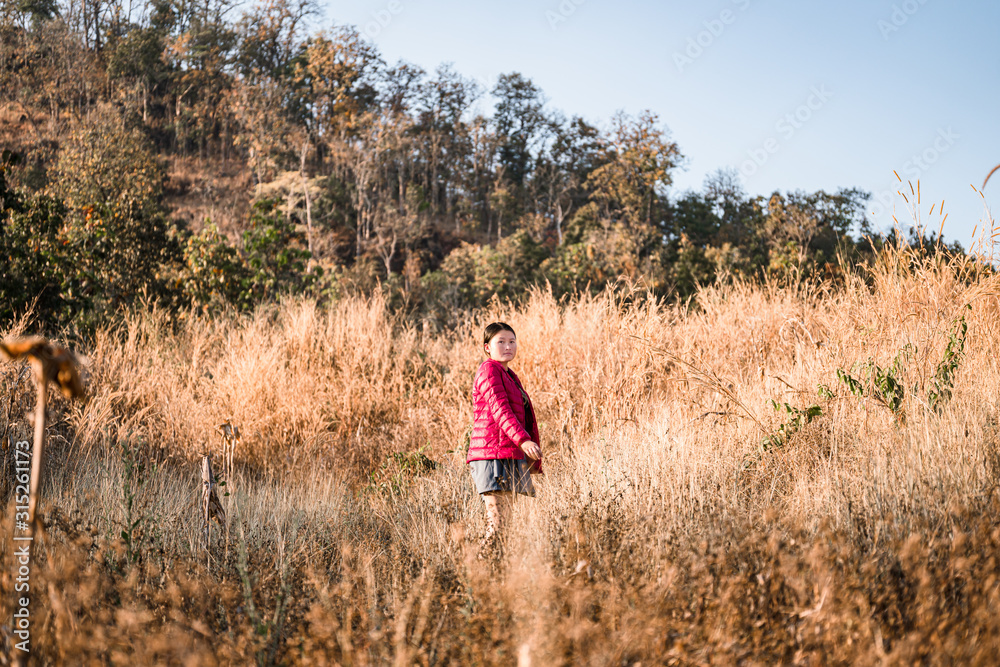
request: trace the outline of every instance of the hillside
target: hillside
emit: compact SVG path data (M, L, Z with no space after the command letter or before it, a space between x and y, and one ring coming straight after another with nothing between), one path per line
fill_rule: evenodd
M404 62L390 63L350 25L313 26L313 5L278 0L229 11L224 4L155 3L137 14L89 14L77 7L30 3L0 14L0 137L3 141L0 245L12 259L0 285L0 321L10 323L33 306L42 327L79 326L84 337L144 295L167 309L242 310L289 295L325 298L384 290L415 319L451 327L453 310L482 307L494 296L518 299L529 287L550 285L557 296L599 291L620 280L645 285L660 297L685 298L718 279L793 280L836 276L884 243L867 225L864 207L870 195L857 189L748 195L735 171L719 171L707 179L701 191L675 191L672 178L687 160L664 119L649 110L621 111L597 124L550 107L543 92L526 73L506 72L488 87L445 64L430 72ZM906 237L909 243L940 245L921 228Z

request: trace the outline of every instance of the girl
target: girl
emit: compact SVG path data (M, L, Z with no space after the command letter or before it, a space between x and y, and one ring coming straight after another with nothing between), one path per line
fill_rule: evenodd
M536 419L530 399L517 376L507 365L515 358L517 350L516 335L511 326L503 322L495 322L485 328L483 349L488 358L482 362L475 376L473 387L474 421L467 459L475 485L485 504L487 515L487 533L482 544L484 548L492 547L509 518L511 502L515 493L533 497L535 493L530 472L541 473L541 451Z

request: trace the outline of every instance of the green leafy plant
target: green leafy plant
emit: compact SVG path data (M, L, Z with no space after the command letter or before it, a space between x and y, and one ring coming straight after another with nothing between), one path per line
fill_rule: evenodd
M430 472L437 469L441 465L427 456L424 452L428 445L425 445L412 452L398 452L388 455L383 461L378 470L372 473L369 477L370 483L366 490L395 495L399 495L412 481L416 477Z
M965 345L968 329L964 313L953 325L943 356L936 368L935 373L931 380L927 395L928 406L934 411L940 413L945 403L950 400L956 372L965 354ZM971 306L967 304L964 309L971 310Z
M156 148L143 129L131 125L112 107L102 106L74 130L62 145L51 171L48 193L64 202L66 207L64 240L67 250L73 253L73 272L93 287L90 300L98 302L111 313L120 305L130 303L144 290L149 294L166 294L166 272L180 257L181 249L176 239L176 230L167 218L163 200L167 172L156 153Z
M774 410L779 412L783 411L788 415L788 419L779 425L777 429L762 439L758 451L745 457L742 464L742 471L747 471L761 461L765 453L779 449L788 443L792 437L806 425L824 414L823 405L815 404L802 408L796 407L786 402L781 402L771 399L770 404ZM827 386L820 384L817 388L818 398L828 401L836 397Z
M305 236L278 211L278 200L266 199L254 203L250 218L250 228L243 233L243 254L249 274L243 299L248 303L269 299L274 299L281 295L302 290L311 285L314 275L306 271L306 264L311 255L307 249Z
M249 271L236 248L229 244L214 224L208 223L202 231L188 237L183 252L184 268L178 283L191 303L205 310L217 309L228 303L239 308L250 307L242 300L250 279Z
M122 491L122 507L125 518L112 521L125 547L125 559L127 563L135 563L140 557L145 544L150 540L150 518L144 510L141 495L157 471L157 466L146 461L142 451L142 441L135 442L127 438L118 442L118 450L122 466L119 479Z
M902 379L905 360L916 352L916 348L908 343L895 357L892 364L884 368L871 359L864 363L858 371L859 377L841 368L836 371L837 377L853 395L862 398L869 396L892 412L901 422L905 420L903 404L906 392Z
M857 372L838 368L836 372L839 381L845 385L850 393L860 398L870 397L891 411L900 422L905 422L904 400L906 393L903 379L906 369L906 362L917 354L917 347L907 343L898 353L890 366L883 368L871 359L864 363ZM952 322L947 344L941 360L937 365L933 376L925 383L915 382L910 389L914 395L925 394L928 408L939 413L946 402L951 398L955 375L964 356L968 326L964 314Z
M252 309L259 302L276 299L285 294L298 293L313 286L322 275L321 269L307 270L307 262L312 255L305 249L306 239L277 209L277 199L264 199L255 203L250 215L250 228L243 233L241 247L231 245L211 222L200 233L188 236L183 252L184 266L177 283L191 304L206 310L214 310L228 304L244 311Z
M783 410L789 415L789 419L778 427L776 431L762 439L761 446L765 452L782 446L787 443L791 436L798 432L802 427L823 414L822 406L818 405L811 405L805 408L797 408L786 402L780 403L772 399L770 402L774 410L779 411Z

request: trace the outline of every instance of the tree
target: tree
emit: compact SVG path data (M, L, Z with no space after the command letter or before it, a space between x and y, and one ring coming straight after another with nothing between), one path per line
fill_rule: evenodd
M162 32L152 26L133 30L115 41L107 56L107 71L111 79L138 90L141 98L141 114L143 123L149 123L150 96L154 88L170 75L162 59L164 48L164 41Z
M162 58L169 63L171 74L164 102L170 116L169 123L173 133L174 149L184 156L193 144L202 158L206 157L214 138L218 138L224 156L227 148L231 114L230 106L233 84L232 69L237 56L237 30L225 19L236 3L231 0L172 0L169 11L163 10L154 20L151 28L170 31Z
M296 124L303 127L310 141L318 144L334 142L353 132L361 115L374 107L377 101L375 81L382 66L380 55L352 28L339 28L325 34L321 33L307 40L300 52L291 60L288 75L290 92L288 113Z
M213 310L228 304L242 310L247 310L264 301L275 300L286 294L300 292L312 286L321 273L308 270L305 264L311 256L305 248L302 236L278 209L278 199L268 198L254 203L247 228L243 235L240 249L230 245L211 223L199 233L188 238L184 250L184 267L178 276L186 301L203 310Z
M588 184L592 189L592 198L600 204L608 217L632 226L651 225L657 197L665 194L664 188L672 183L671 170L676 167L682 158L677 144L668 140L666 132L658 127L658 116L647 110L634 119L619 111L612 120L612 129L606 149L607 160L589 175Z
M676 144L668 140L666 132L658 127L658 117L649 111L634 119L623 113L616 114L612 123L612 130L604 145L602 163L590 173L586 185L590 190L590 203L576 215L599 223L600 244L613 249L613 265L618 273L634 276L643 271L652 271L663 262L653 256L663 250L662 235L658 230L660 218L666 216L665 188L671 183L671 171L682 157Z
M687 191L668 206L661 228L670 250L671 261L677 262L681 255L700 251L721 261L720 271L749 275L768 264L768 248L764 230L763 206L759 197L748 197L742 188L737 172L721 170L707 177L701 192Z
M110 307L133 300L144 289L162 293L165 282L164 268L179 259L179 247L170 233L161 203L165 173L155 154L151 143L140 129L128 127L110 106L91 113L87 121L75 130L60 150L54 169L50 191L69 206L67 240L79 254L79 271L86 275L86 280L98 288Z
M319 12L315 0L263 0L244 15L237 26L239 41L237 61L242 75L251 83L263 78L280 79L285 74L293 59L299 52L304 39L306 21Z
M855 189L837 191L833 196L821 190L814 193L794 192L786 195L776 192L769 198L764 228L772 253L771 267L776 271L784 272L788 270L807 271L813 266L833 260L839 244L843 241L850 239L853 229L863 234L867 228L864 212L864 205L869 195Z
M0 90L6 103L20 106L21 116L35 136L43 131L34 121L36 114L48 114L52 136L40 137L36 145L31 145L29 137L18 137L19 147L33 152L22 152L26 161L34 159L34 153L46 150L45 145L62 132L63 118L69 114L78 118L85 114L106 87L106 73L98 56L86 49L65 20L51 20L28 29L8 21L0 21Z
M339 146L353 133L362 114L377 103L374 78L382 63L376 51L360 37L355 29L341 28L328 35L320 34L307 41L297 56L292 60L287 78L289 90L288 99L289 133L288 140L299 147L299 172L305 203L308 245L309 253L313 252L313 223L311 199L308 184L310 179L307 159L313 148L320 156L332 146Z
M463 212L470 217L479 218L480 228L485 228L488 239L492 232L494 217L490 202L493 188L496 182L497 158L500 139L494 130L491 120L478 114L468 125L469 148L469 164L462 181L462 187L470 196Z
M460 172L465 168L472 148L468 128L463 118L480 93L476 83L461 76L449 65L442 65L435 73L435 78L423 83L418 87L416 105L416 122L413 129L416 138L418 178L434 211L445 216L451 215L455 210ZM456 226L456 232L460 231L460 227Z
M258 186L264 183L274 169L284 164L289 166L296 163L301 152L302 140L296 137L295 115L300 105L293 93L292 74L295 59L300 56L305 43L305 21L318 11L313 0L266 0L246 14L237 25L238 41L236 60L240 76L233 92L234 114L240 127L236 142L247 149L249 164L256 174Z
M315 275L306 271L306 262L310 256L302 237L277 209L277 201L269 198L255 203L251 212L250 225L243 235L243 252L249 275L242 298L244 304L252 304L276 299L282 295L301 291L311 284Z
M201 231L188 237L183 250L183 268L179 275L178 282L186 301L192 306L205 311L216 310L228 304L240 309L246 309L252 305L252 295L250 271L237 249L228 243L213 224L208 224Z
M95 111L87 120L74 130L60 151L54 169L53 189L73 210L98 209L112 216L123 218L148 217L160 211L165 173L148 138L139 128L126 126L125 122L111 106L105 106Z
M28 196L12 187L8 179L11 169L19 160L18 156L6 150L0 156L0 253L6 260L0 264L0 326L9 326L16 317L24 315L31 308L41 325L55 327L66 324L74 313L82 308L80 285L76 280L74 258L69 254L62 237L65 209L56 199L42 195Z
M563 223L574 209L585 203L588 195L583 186L594 169L602 164L602 144L600 131L576 116L567 125L560 121L554 123L554 139L549 148L538 157L532 183L533 197L537 207L551 222L554 228L557 246L562 246L564 242Z
M499 161L504 171L505 178L517 188L523 187L532 170L535 155L550 134L551 123L544 111L545 100L540 89L518 72L501 75L491 94L497 99L493 120L499 140Z

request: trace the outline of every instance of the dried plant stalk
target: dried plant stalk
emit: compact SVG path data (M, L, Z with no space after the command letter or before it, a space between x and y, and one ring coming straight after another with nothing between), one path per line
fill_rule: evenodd
M210 544L210 520L214 517L221 522L225 522L225 511L222 506L216 491L217 484L213 473L209 456L205 454L202 458L202 499L203 529L205 537L205 547L208 551Z
M27 531L29 558L38 523L37 513L40 500L40 486L44 457L48 381L55 382L66 398L75 398L84 396L84 389L78 372L76 359L72 352L64 348L54 347L43 337L35 336L10 340L0 343L0 357L10 361L27 358L33 370L37 392L29 496ZM10 661L17 665L27 664L28 654L15 649Z
M993 174L999 170L1000 170L1000 165L997 165L990 171L984 180L983 184L981 189L985 189L986 185L989 181Z
M47 386L49 381L55 382L65 397L75 398L84 396L84 389L78 372L76 359L72 352L64 348L54 347L45 338L36 336L0 342L0 356L7 360L28 359L31 365L36 384L37 395L34 425L34 442L30 483L29 512L29 536L34 538L41 476L44 459L44 447L47 401Z
M233 475L235 451L241 442L241 435L239 427L231 423L231 419L227 420L215 428L222 434L223 444L223 473L224 479L231 489Z

